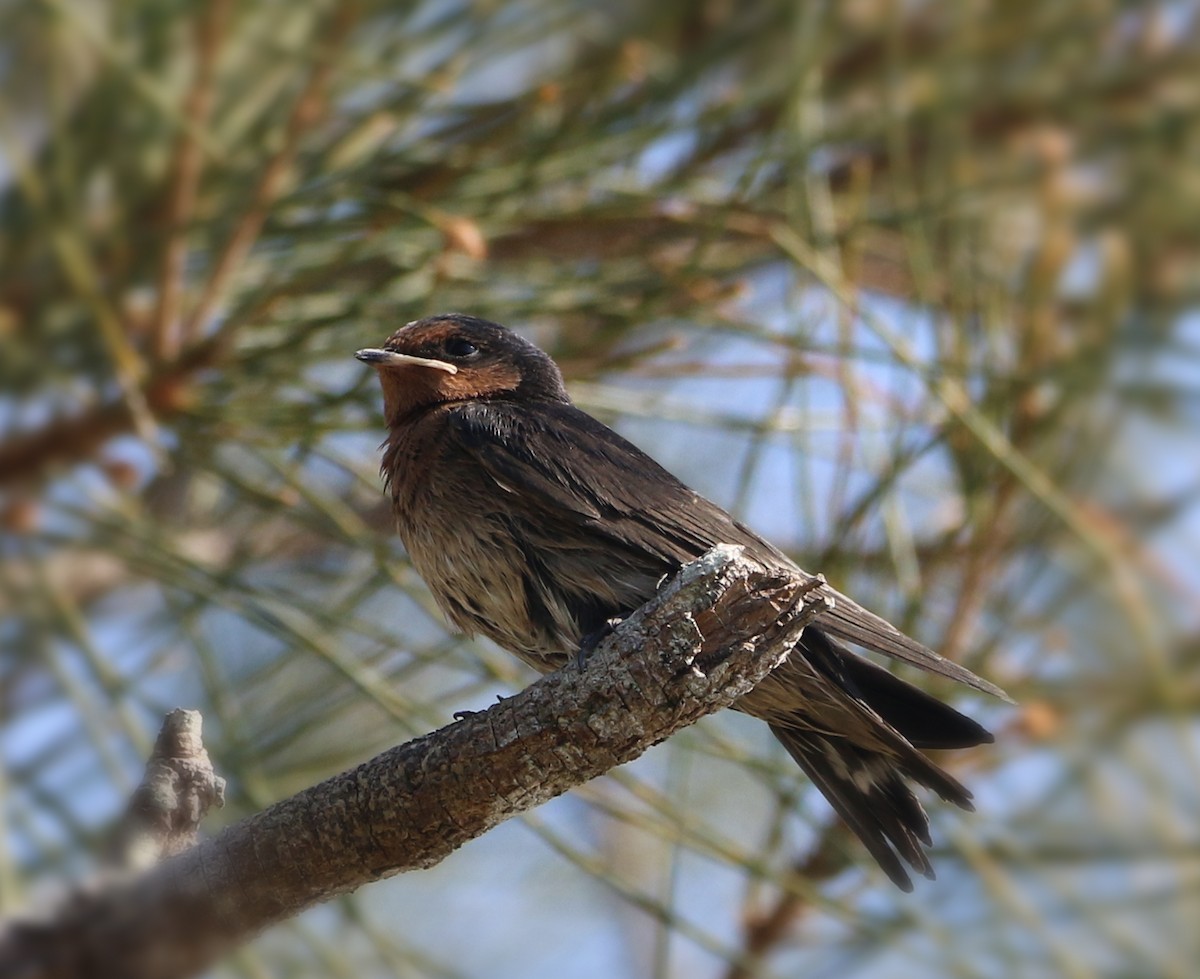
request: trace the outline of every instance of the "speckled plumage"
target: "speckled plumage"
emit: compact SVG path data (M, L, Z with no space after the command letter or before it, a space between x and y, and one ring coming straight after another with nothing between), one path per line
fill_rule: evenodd
M504 328L472 317L449 314L410 324L390 337L382 350L359 352L381 374L389 433L382 464L401 535L413 562L451 623L468 633L484 634L543 673L563 666L610 619L626 616L652 596L661 579L717 543L743 544L761 559L795 567L786 556L665 471L640 450L570 403L556 366L543 352ZM791 657L735 706L764 720L897 885L912 887L900 858L928 877L933 873L921 844L929 844L927 816L907 783L912 780L969 810L971 793L917 750L924 747L962 747L992 740L978 724L836 643L836 635L995 694L998 689L919 645L841 594L819 629L809 627Z

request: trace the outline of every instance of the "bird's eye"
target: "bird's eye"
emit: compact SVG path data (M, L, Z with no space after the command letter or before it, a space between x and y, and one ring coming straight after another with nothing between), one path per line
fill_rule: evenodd
M470 341L460 337L453 337L445 341L443 348L448 355L461 358L470 357L478 353L478 347Z

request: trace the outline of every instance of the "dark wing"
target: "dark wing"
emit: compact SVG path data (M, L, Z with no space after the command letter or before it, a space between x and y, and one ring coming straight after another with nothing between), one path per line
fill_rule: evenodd
M550 526L560 522L555 515L571 514L573 530L585 529L611 546L653 557L671 571L720 543L744 545L758 559L797 567L785 555L714 504L695 493L634 445L580 409L566 402L543 402L531 413L527 407L497 402L462 405L450 410L448 433L464 451L481 463L502 490L512 492L536 518L540 514ZM1003 690L915 641L833 588L834 608L819 620L823 631L1009 701Z
M641 450L586 413L567 403L545 402L533 413L526 407L496 402L458 406L449 413L449 431L462 448L486 468L498 487L512 492L524 506L554 526L561 514L569 514L573 530L582 525L602 543L644 553L671 571L706 552L717 543L739 543L762 556L789 563L787 558L720 509L691 490Z

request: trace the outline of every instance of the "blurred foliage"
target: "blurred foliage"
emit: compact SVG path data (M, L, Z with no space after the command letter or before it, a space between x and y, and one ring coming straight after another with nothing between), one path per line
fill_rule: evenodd
M759 727L732 714L699 725L634 765L487 836L435 870L382 883L270 933L219 970L229 976L1191 976L1200 957L1200 805L1197 408L1200 403L1200 25L1195 0L738 2L285 2L281 0L9 0L0 7L0 714L3 743L0 914L28 905L52 883L86 872L134 783L165 709L196 706L232 801L214 828L530 679L501 651L448 634L393 538L376 471L381 424L375 380L350 355L411 318L457 308L517 326L558 357L579 402L626 432L685 478L922 639L1008 687L1023 706L966 705L998 729L998 744L947 759L978 792L978 814L934 813L938 883L894 893Z

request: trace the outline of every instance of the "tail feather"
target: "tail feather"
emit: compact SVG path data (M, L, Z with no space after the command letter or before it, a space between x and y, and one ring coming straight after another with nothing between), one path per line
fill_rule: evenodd
M931 880L935 874L923 847L931 845L928 816L906 781L906 776L936 791L943 798L969 810L973 808L969 791L914 750L909 749L919 762L907 766L881 752L861 748L845 739L772 724L771 730L893 882L906 892L914 888L904 864Z
M928 817L909 783L917 783L967 811L973 810L971 793L960 783L917 749L965 747L992 741L992 735L973 720L872 663L854 655L819 630L809 628L796 651L813 672L807 675L819 697L798 698L793 712L767 717L772 731L896 885L909 892L913 886L904 864L930 879L934 873L923 847L931 845Z
M934 697L869 661L831 643L847 686L854 692L915 747L945 749L964 748L994 741L994 736L977 722Z
M929 672L941 675L1010 703L1014 703L1011 697L995 684L981 678L956 662L948 660L902 633L885 620L859 605L841 593L830 589L835 599L834 607L821 618L821 629L841 639L857 643L868 649L909 663Z

